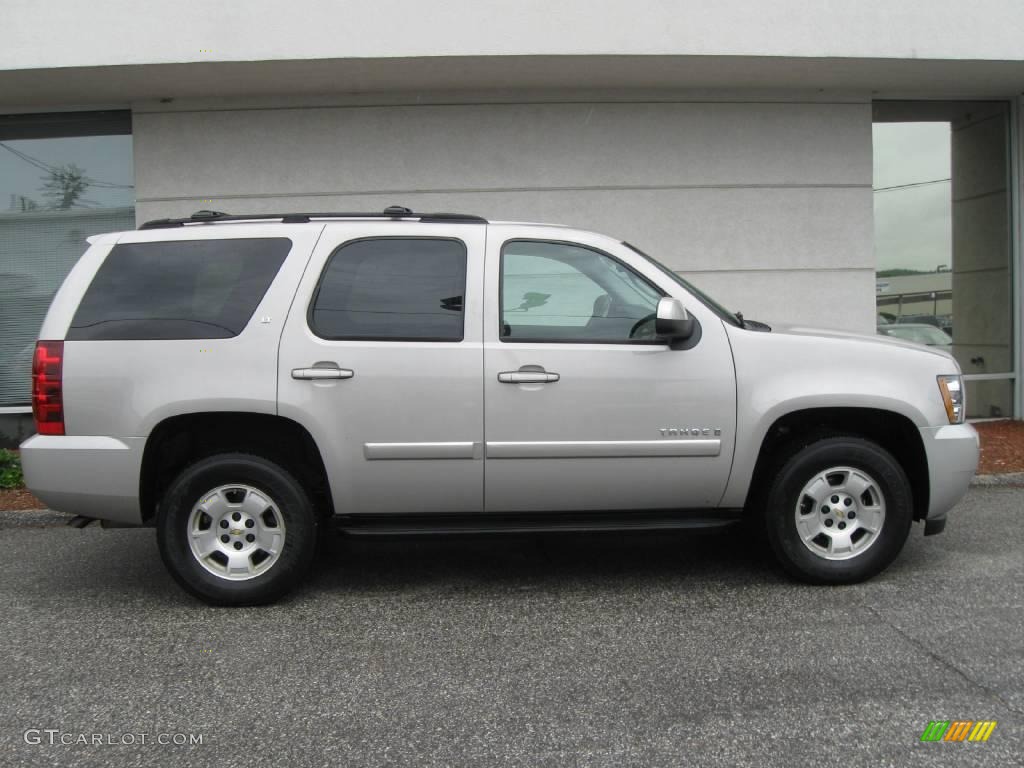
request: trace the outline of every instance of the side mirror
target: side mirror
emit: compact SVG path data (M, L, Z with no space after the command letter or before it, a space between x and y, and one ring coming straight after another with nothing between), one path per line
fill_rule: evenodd
M696 322L677 298L662 297L659 301L657 308L655 330L657 336L665 338L673 348L677 342L684 342L692 337L694 333Z

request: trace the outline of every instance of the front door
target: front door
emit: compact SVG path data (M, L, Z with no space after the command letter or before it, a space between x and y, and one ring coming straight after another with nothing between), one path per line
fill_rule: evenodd
M327 223L300 284L281 340L279 367L279 413L304 424L319 444L330 479L337 514L478 512L483 506L483 429L481 315L485 225L476 224L373 223L369 234L365 222Z
M619 243L597 235L573 234L586 242L552 241L552 229L492 224L488 236L485 321L484 390L486 440L485 503L487 512L523 512L708 508L716 506L726 487L733 452L736 402L733 364L722 322L682 288L671 283L656 268ZM672 350L655 336L653 317L659 299L667 294L680 299L701 325L701 338L689 349Z

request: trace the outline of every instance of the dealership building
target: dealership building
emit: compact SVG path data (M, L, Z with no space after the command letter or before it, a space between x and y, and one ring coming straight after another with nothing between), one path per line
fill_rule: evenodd
M969 417L1020 417L1023 78L1024 5L1017 0L863 0L857 3L621 0L519 0L363 3L182 0L125 7L122 2L6 2L0 38L0 445L29 435L30 352L48 303L91 235L206 209L235 213L377 210L396 204L420 210L474 213L493 220L551 221L601 231L634 243L749 319L876 333L881 324L933 325L944 332L968 380Z

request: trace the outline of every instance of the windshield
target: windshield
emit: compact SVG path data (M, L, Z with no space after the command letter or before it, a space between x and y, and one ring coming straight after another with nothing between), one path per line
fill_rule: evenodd
M630 243L625 241L621 243L642 257L675 282L684 288L724 321L736 327L740 327L740 323L735 315L699 289L676 273Z
M931 346L947 346L952 344L952 338L942 330L933 326L932 325L894 325L885 327L884 334Z

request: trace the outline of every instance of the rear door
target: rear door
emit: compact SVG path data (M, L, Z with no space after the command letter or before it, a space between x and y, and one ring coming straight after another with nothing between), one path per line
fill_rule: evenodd
M296 294L281 340L279 360L279 413L303 424L318 441L329 476L336 514L446 513L479 511L483 506L482 292L485 225L399 222L346 222L327 224Z

